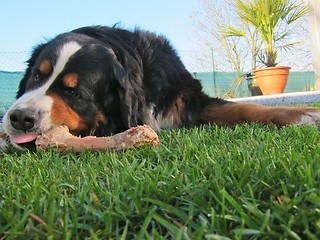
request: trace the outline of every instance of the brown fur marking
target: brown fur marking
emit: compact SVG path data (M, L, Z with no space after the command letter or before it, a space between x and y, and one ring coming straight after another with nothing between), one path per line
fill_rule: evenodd
M176 100L171 106L165 117L166 118L171 119L173 128L174 127L178 127L182 125L182 120L181 118L183 115L185 107L185 105L183 101L181 96L178 96Z
M51 62L47 59L43 60L40 64L39 69L42 74L46 75L50 73L52 71L52 67Z
M51 120L52 124L57 125L63 125L67 126L70 130L70 131L75 132L80 131L86 128L86 124L82 118L75 112L57 95L53 93L49 93L48 95L53 98L53 105L51 111Z
M78 75L74 73L70 73L64 76L62 81L65 86L71 88L75 88L78 84Z
M105 123L108 121L106 119L102 113L98 113L95 118L95 126L98 127L100 123Z

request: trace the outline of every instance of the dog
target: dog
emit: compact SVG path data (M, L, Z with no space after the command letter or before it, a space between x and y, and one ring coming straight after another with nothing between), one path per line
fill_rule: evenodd
M18 88L16 102L11 106L3 117L3 129L13 145L18 148L23 148L26 144L34 142L37 136L56 126L64 125L68 127L71 133L77 136L106 136L121 132L133 126L144 124L150 125L155 130L195 126L206 124L215 124L230 126L247 122L252 123L273 124L277 126L282 126L290 124L317 124L320 120L320 109L304 107L273 107L251 104L230 102L219 98L211 98L203 92L200 81L194 78L186 69L168 40L163 36L139 29L131 31L117 27L92 26L81 28L61 34L46 42L35 47L29 60L27 68Z

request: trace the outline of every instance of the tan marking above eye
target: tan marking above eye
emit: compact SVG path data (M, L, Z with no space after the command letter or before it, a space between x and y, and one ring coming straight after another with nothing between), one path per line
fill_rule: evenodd
M78 85L78 75L74 73L70 73L66 75L65 75L62 80L65 87L74 88Z
M45 75L50 73L52 71L52 67L51 62L47 59L44 60L40 63L39 70L41 73Z

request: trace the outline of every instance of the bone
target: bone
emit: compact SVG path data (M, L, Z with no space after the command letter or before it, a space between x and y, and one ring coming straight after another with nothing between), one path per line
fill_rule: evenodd
M36 146L37 150L46 150L50 147L59 151L66 152L81 152L85 150L106 151L112 149L118 150L123 150L129 148L146 146L144 145L148 144L151 146L160 146L160 141L156 133L150 126L146 125L141 126L133 127L123 132L114 135L109 137L102 137L88 136L83 138L74 136L70 133L67 127L63 126L58 127L54 128L47 132L39 136L36 141Z

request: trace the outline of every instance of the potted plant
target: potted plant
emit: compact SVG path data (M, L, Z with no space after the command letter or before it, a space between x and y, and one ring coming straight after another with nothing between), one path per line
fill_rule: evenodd
M288 38L291 32L287 26L299 19L309 12L309 8L300 3L295 0L232 0L240 20L252 25L258 32L263 45L260 51L259 59L267 68L255 69L254 71L259 87L264 95L268 94L283 93L287 83L290 67L286 66L278 66L277 59L279 49L287 49L299 42L284 43ZM244 32L230 26L225 36L244 36Z

